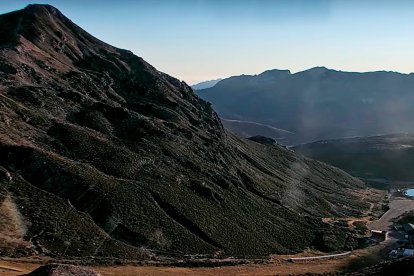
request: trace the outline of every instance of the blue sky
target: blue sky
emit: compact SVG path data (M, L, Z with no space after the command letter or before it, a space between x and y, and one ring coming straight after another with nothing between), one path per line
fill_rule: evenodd
M370 71L381 70L405 72L414 72L414 0L134 0L119 0L115 1L97 0L52 0L48 1L0 0L0 14L21 8L31 3L48 3L55 6L76 23L97 37L115 46L131 50L159 69L191 84L199 81L243 74L256 74L271 68L288 69L295 72L318 66L347 71Z

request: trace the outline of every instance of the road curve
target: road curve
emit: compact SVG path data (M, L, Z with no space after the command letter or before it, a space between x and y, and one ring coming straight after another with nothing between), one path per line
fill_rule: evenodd
M371 230L388 231L392 228L393 220L408 211L414 210L414 200L406 198L398 198L391 201L389 205L390 209L385 213L377 220L368 223L367 227Z

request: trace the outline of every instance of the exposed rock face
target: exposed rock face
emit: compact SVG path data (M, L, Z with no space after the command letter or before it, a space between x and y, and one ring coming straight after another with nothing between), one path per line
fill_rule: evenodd
M12 181L12 177L10 173L2 167L0 167L0 181Z
M297 155L281 147L263 145L239 138L225 131L218 117L209 104L198 98L186 84L159 71L129 51L118 49L102 42L85 32L50 5L30 5L25 9L0 16L0 165L12 174L13 181L0 180L0 191L13 197L28 225L27 238L52 254L66 256L98 256L130 258L143 258L149 254L186 254L223 252L227 255L253 256L300 251L309 246L324 246L318 243L329 228L321 222L321 217L357 215L369 204L359 201L354 192L364 186L361 182L340 170ZM345 239L338 247L347 247L352 240Z

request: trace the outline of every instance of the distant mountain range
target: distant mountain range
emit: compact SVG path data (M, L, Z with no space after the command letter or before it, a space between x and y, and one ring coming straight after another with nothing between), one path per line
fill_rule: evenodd
M326 139L414 131L414 74L405 74L381 71L377 72L360 73L336 71L321 66L293 74L286 70L270 70L257 75L245 75L230 77L219 82L213 87L197 91L198 95L207 101L211 102L221 118L246 122L253 122L287 131L285 137L280 137L279 132L271 137L285 144L296 144ZM251 133L251 124L244 125L240 124L230 130L240 134L266 135L268 127L262 129L264 133Z
M210 88L214 86L220 81L223 79L216 79L214 80L204 81L193 85L191 86L194 90L198 90Z

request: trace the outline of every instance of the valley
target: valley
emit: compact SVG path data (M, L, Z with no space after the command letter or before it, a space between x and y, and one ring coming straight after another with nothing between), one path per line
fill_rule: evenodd
M378 135L374 136L323 140L291 147L291 149L304 155L338 167L359 178L369 185L381 189L395 190L408 188L414 186L414 174L411 169L411 165L414 161L414 135L410 134L400 133L401 134Z

